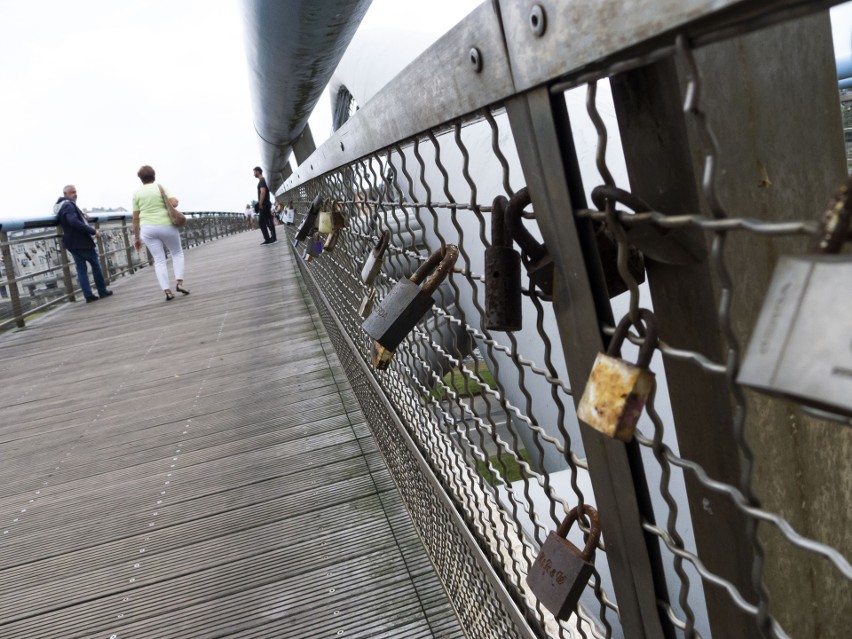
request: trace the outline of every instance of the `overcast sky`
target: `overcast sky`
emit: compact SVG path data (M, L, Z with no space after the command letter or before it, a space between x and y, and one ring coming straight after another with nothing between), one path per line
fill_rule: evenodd
M141 164L152 164L159 179L179 197L182 209L189 211L242 210L256 190L250 168L259 163L258 147L253 128L246 67L241 0L0 0L0 172L3 184L0 219L48 216L64 184L75 183L81 207L129 207L133 191L139 186L136 171ZM479 4L479 0L374 0L362 27L414 26L439 35ZM847 4L835 10L835 45L841 54L850 55L852 8ZM311 120L317 144L327 136L330 104L325 96L317 107L322 116Z

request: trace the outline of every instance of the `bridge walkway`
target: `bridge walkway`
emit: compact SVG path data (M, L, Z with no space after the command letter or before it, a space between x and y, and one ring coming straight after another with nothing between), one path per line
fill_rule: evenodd
M260 248L260 233L245 233L192 249L186 255L188 296L164 303L151 268L113 283L114 296L91 304L71 303L0 337L0 634L4 638L189 639L195 637L283 638L344 637L456 638L464 635L410 521L311 301L302 289L295 260L285 243Z

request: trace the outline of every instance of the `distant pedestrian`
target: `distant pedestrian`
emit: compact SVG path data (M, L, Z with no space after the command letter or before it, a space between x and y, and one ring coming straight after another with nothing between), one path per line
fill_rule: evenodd
M246 205L245 214L246 226L249 231L253 228L253 224L252 220L254 215L253 208L254 205L250 203Z
M277 238L271 210L271 202L268 187L260 166L253 168L254 177L258 179L257 190L258 201L255 209L258 213L258 223L265 241L260 245L268 245L277 243Z
M63 196L58 199L54 207L54 212L63 230L63 245L74 259L79 285L87 303L93 302L113 294L106 286L92 235L98 239L101 235L99 231L88 224L85 215L76 204L78 195L74 185L66 185L63 190ZM91 265L93 278L100 297L93 294L88 277L87 264Z
M184 275L184 257L179 230L172 224L163 197L167 197L173 206L177 207L178 201L167 188L155 183L155 171L151 166L145 165L140 168L137 174L143 185L133 194L133 228L135 239L134 245L137 251L141 249L143 242L153 256L156 276L167 302L175 298L169 284L168 269L166 259L166 247L172 258L172 266L176 282L175 290L187 296L191 292L183 287Z
M285 224L293 225L294 221L294 217L295 213L292 200L289 200L284 210L282 217Z

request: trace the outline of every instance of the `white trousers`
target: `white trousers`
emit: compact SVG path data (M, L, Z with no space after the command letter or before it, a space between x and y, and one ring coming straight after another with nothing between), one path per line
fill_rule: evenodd
M184 280L184 256L178 228L172 225L143 225L141 229L140 238L153 256L155 272L161 289L170 289L166 254L165 249L167 248L172 258L172 264L175 280Z

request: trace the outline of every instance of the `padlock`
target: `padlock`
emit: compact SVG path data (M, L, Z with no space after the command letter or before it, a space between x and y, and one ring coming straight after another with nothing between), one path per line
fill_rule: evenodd
M391 233L389 230L385 230L382 235L378 243L368 255L361 272L361 276L364 283L368 286L372 285L376 277L381 270L385 253L390 243Z
M331 233L333 227L331 211L333 204L332 200L327 199L324 202L319 214L317 226L320 233L324 235Z
M375 287L371 287L370 291L365 295L360 304L358 312L361 317L365 319L371 314L377 291Z
M522 220L522 211L531 201L528 188L524 187L513 195L510 199L506 211L507 222L512 230L513 239L522 249L522 261L527 271L530 283L529 288L532 294L534 287L539 287L543 299L548 300L552 299L554 268L554 263L545 246L537 241L524 226Z
M491 220L491 245L485 250L485 326L488 330L499 331L516 331L522 329L521 268L521 256L513 247L512 232L507 219L506 209L508 202L504 196L497 196L493 202Z
M737 379L739 384L828 413L852 417L852 296L843 293L852 281L852 255L837 255L844 242L848 240L852 215L852 178L835 194L825 213L811 254L803 256L782 256L778 261Z
M648 367L658 342L658 334L656 320L652 312L646 309L639 309L639 316L645 325L646 331L636 365L631 364L619 358L621 348L632 322L628 314L619 322L606 353L598 353L577 409L578 418L594 429L610 437L626 442L633 438L635 428L653 386L655 375Z
M342 211L342 207L340 203L335 201L332 206L331 212L332 224L333 227L331 233L329 233L323 246L323 250L329 252L333 251L341 234L341 230L346 227L346 221Z
M317 194L312 203L295 236L294 246L298 245L298 243L305 240L313 231L316 226L317 217L322 203L322 199L321 194Z
M555 532L550 532L528 573L526 580L539 602L559 620L567 620L576 609L581 595L593 571L595 553L600 537L600 525L597 511L589 505L583 505L583 511L588 517L590 524L590 530L585 546L582 550L567 540L567 535L573 523L577 521L579 514L578 507L573 507Z
M410 278L402 277L386 297L380 302L375 303L372 312L362 325L364 332L374 340L371 350L371 356L374 367L380 370L387 368L396 348L432 306L434 302L432 295L453 268L459 253L457 245L447 245L444 249L432 253ZM427 275L430 275L421 288L420 284Z
M318 231L314 231L311 237L307 241L303 254L303 258L306 262L310 262L315 257L321 254L323 249L323 242Z

